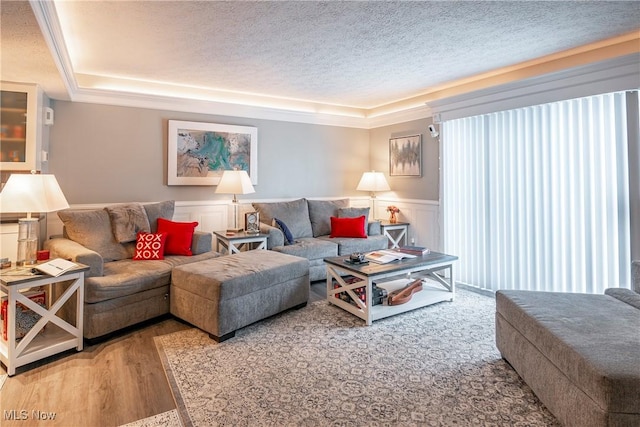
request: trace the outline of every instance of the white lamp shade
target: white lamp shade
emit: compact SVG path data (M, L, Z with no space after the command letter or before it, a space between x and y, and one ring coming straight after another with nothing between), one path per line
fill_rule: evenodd
M379 191L389 191L390 187L383 173L379 172L371 171L373 172L365 172L362 177L357 187L357 190L362 191L370 191L374 192Z
M68 208L70 207L54 175L48 174L11 174L0 195L0 212L5 213L14 213L23 212L27 213L38 212L51 212Z
M214 193L231 194L245 194L254 193L255 191L249 176L245 170L238 171L234 171L228 170L223 172L222 176Z

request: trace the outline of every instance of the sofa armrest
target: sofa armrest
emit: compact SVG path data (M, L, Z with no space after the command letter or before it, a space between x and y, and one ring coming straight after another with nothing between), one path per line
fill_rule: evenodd
M212 233L203 232L199 231L195 231L193 237L191 249L193 254L196 255L212 251Z
M267 249L272 249L273 247L282 246L284 245L284 235L281 230L277 228L261 222L260 225L260 232L264 234L268 234L267 241Z
M636 308L640 310L640 294L628 289L624 288L607 288L604 293Z
M372 220L374 221L369 221L368 226L368 235L371 236L377 235L381 235L382 231L381 230L381 222L377 220Z
M631 289L636 292L640 294L640 260L633 260L631 266Z
M90 267L89 271L85 273L85 277L103 276L104 268L104 262L102 256L98 253L89 249L78 243L69 239L61 237L47 240L43 243L44 248L49 250L51 258L61 258L84 264Z

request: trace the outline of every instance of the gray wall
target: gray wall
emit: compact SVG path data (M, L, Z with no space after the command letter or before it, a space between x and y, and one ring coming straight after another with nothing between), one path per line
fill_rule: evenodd
M439 200L439 141L431 137L427 127L432 123L432 118L428 118L372 129L370 133L371 169L383 172L387 175L390 187L397 196L404 199ZM422 177L389 177L389 138L407 136L422 134Z
M367 195L355 190L362 173L370 169L369 130L232 117L58 101L52 101L51 105L55 112L55 124L50 127L49 159L48 170L56 176L70 204L108 203L134 201L149 201L169 199L191 201L229 199L229 195L215 195L213 186L167 186L167 120L181 120L251 126L258 127L258 183L255 194L239 197L252 199L271 198L357 196Z

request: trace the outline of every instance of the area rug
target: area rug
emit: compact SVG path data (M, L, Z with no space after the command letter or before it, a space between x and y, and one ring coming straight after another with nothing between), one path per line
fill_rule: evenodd
M183 427L177 410L172 410L159 414L130 423L119 426L122 427L156 427L160 426L167 427Z
M287 312L237 331L235 338L218 344L197 328L156 337L156 343L175 397L179 413L185 426L441 426L464 425L521 426L556 426L560 425L516 373L501 357L495 346L494 329L495 302L493 298L467 291L458 291L454 302L444 302L375 322L367 327L362 320L324 301L313 303L300 310Z

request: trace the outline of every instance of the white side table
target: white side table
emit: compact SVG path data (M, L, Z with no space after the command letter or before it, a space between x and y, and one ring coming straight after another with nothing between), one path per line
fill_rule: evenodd
M407 244L408 232L408 228L411 223L406 222L402 222L392 223L386 220L382 220L381 223L382 234L388 238L389 242L389 248L393 249L404 245L405 247Z
M45 275L14 275L16 270L0 272L0 291L6 295L7 301L7 342L0 338L0 359L5 365L9 376L14 375L16 368L75 347L80 352L83 348L84 271L90 270L87 266L78 263L78 267L56 277ZM41 317L20 341L16 342L16 307L19 303L32 310ZM46 286L48 291L48 308L40 306L22 294L20 290L42 286ZM75 294L76 300L76 322L75 326L55 315L71 298ZM68 281L72 282L64 292L56 301L52 301L52 287Z
M216 251L221 252L224 250L229 254L239 253L242 249L251 250L267 250L267 234L254 234L243 232L245 231L236 232L232 235L227 235L227 231L215 231L214 234L216 238Z

